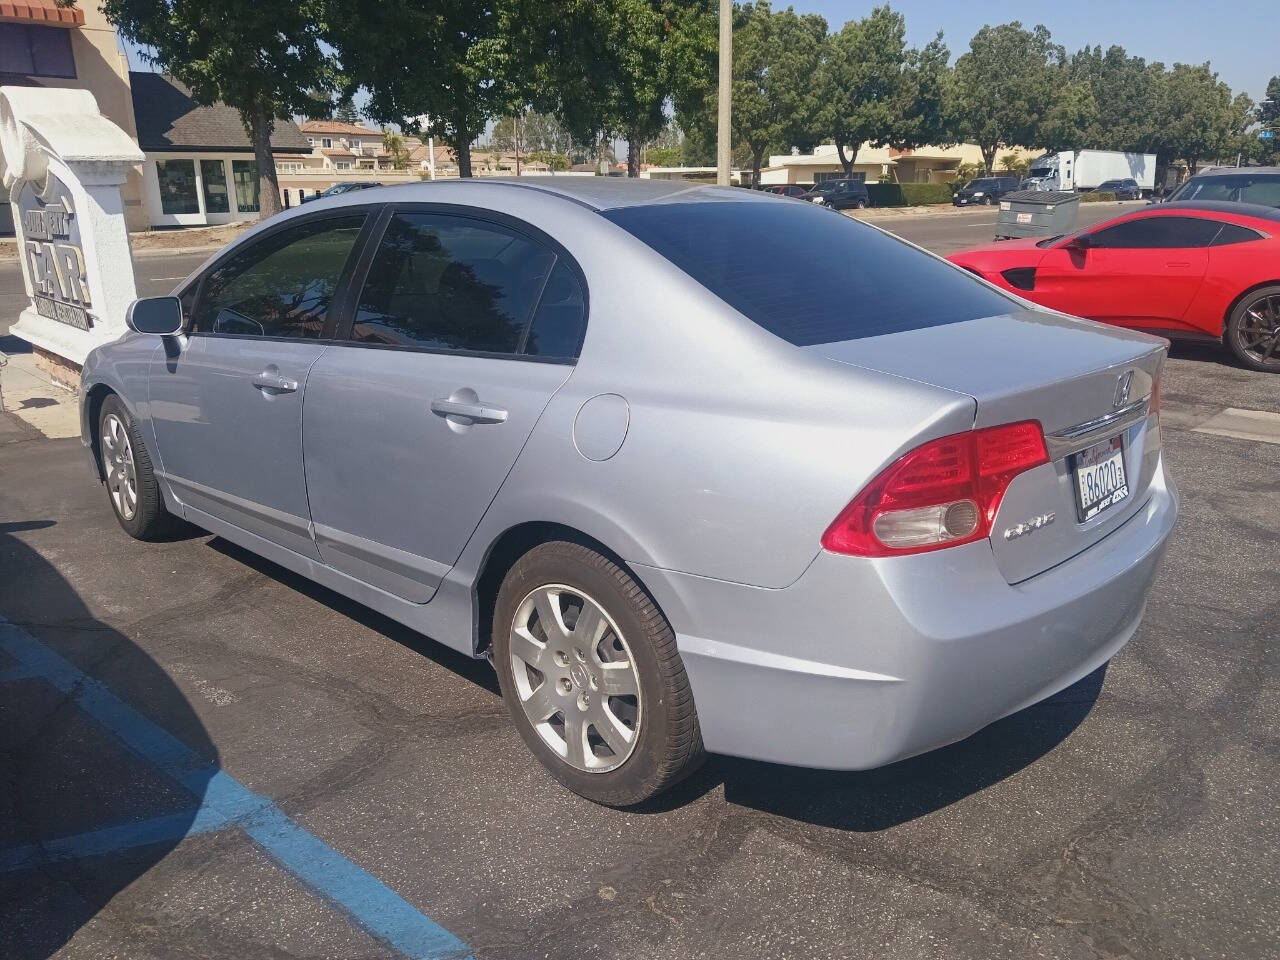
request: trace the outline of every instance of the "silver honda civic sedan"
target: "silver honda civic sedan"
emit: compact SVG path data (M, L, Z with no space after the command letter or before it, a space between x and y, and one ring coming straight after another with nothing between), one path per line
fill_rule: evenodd
M1068 686L1108 661L1135 633L1178 506L1162 457L1157 395L1165 341L1037 309L878 229L816 207L761 193L645 181L559 177L392 186L320 201L263 223L212 258L170 297L135 301L127 319L131 333L91 353L82 373L83 438L121 526L139 540L165 535L180 519L249 549L494 667L513 722L537 758L567 788L607 805L636 804L693 771L708 751L821 768L868 769L950 743Z

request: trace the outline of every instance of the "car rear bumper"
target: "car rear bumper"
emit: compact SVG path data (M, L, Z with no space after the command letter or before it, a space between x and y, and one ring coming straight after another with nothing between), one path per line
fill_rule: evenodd
M675 626L679 648L692 685L706 747L711 751L801 766L866 770L965 738L990 723L1060 691L1106 663L1137 632L1150 586L1177 515L1177 494L1160 465L1143 508L1103 540L1068 561L1014 586L999 574L988 542L907 557L872 560L821 552L802 577L788 588L769 590L648 568L637 569Z

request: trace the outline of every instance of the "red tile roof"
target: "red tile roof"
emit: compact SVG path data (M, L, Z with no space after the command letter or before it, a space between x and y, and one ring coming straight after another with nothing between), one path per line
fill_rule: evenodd
M328 120L307 120L300 125L301 131L306 134L344 135L366 137L382 137L381 132L360 125Z
M80 26L85 23L84 11L75 7L61 7L53 0L0 0L0 21L16 21L33 22L49 25L71 27Z

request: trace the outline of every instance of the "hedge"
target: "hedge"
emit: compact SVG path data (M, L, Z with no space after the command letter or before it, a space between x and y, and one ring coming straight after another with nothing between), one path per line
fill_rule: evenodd
M1116 194L1112 192L1105 192L1093 191L1080 194L1080 202L1084 203L1097 202L1116 201L1118 198Z
M872 207L892 207L951 203L952 192L949 184L925 183L866 183Z

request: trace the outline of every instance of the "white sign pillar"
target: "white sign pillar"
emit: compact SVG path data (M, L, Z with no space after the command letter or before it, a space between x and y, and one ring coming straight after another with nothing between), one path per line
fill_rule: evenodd
M91 93L81 90L0 86L0 202L10 202L28 303L10 332L73 364L81 365L92 348L117 339L125 330L125 308L137 295L120 188L132 167L145 159L129 135L101 114Z

